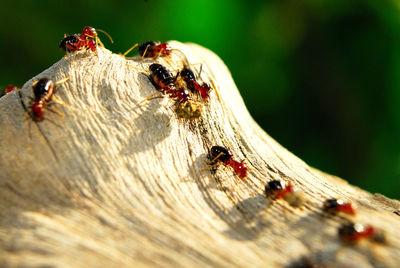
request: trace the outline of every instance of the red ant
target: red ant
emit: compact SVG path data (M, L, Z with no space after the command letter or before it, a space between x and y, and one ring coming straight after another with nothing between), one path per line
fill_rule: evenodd
M338 231L339 238L344 242L350 244L354 244L364 239L379 243L385 243L386 241L385 235L383 231L374 227L370 225L366 225L366 226L359 224L350 223L346 223L339 228Z
M72 35L67 35L65 34L59 45L60 49L66 51L67 53L77 51L82 49L83 48L90 49L94 52L96 49L96 44L94 40L90 39L81 39L81 37L80 36L76 34Z
M168 43L158 43L154 41L150 41L140 44L136 44L123 54L123 56L127 55L128 53L136 47L139 47L138 50L139 55L143 58L156 58L160 56L167 56L171 54L172 50L173 49L169 48Z
M19 89L17 86L13 85L7 85L4 91L5 93L6 94L7 94L13 91L18 91Z
M303 205L304 203L304 199L302 195L297 192L296 191L294 187L290 184L286 185L287 184L283 181L279 180L275 180L268 182L265 187L265 193L267 198L272 200L276 200L282 198L292 206L295 207L299 207Z
M218 161L222 162L224 164L232 167L241 179L243 179L248 176L247 175L247 167L243 160L240 162L234 160L232 155L229 151L229 150L224 147L220 146L213 146L210 151L210 157L213 159L208 163L211 164L217 161L214 165L211 166L211 168L218 164Z
M1 97L13 91L18 91L19 89L19 88L13 85L7 85L3 92L0 93L0 97Z
M182 71L181 70L180 75L183 79L187 85L187 87L193 92L197 90L203 99L203 100L207 100L209 97L209 93L211 89L209 85L208 84L204 82L201 86L196 77L194 73L190 68L186 67L184 67Z
M332 214L336 214L340 212L342 212L351 215L356 215L356 210L352 204L350 203L344 203L342 200L338 199L329 199L324 202L323 209L324 211Z
M60 48L68 53L82 49L82 48L91 49L91 51L95 52L98 44L103 47L105 47L98 37L97 31L104 32L113 44L113 41L110 35L104 31L97 29L89 26L85 26L83 30L82 34L78 35L79 34L69 35L65 34L59 45Z
M52 100L60 104L67 105L59 100L53 95L54 91L54 86L63 83L67 81L70 77L66 78L61 80L54 83L51 79L47 78L42 78L36 81L32 84L33 90L34 98L30 99L34 102L31 106L31 116L34 121L43 121L43 113L46 106L48 106L49 102ZM55 110L49 110L56 113L61 116L63 116L59 111Z

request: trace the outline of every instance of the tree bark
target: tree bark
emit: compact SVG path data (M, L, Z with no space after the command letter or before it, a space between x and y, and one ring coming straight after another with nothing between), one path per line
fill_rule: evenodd
M20 92L12 92L0 99L0 185L0 267L122 267L145 266L190 267L279 267L301 264L303 256L319 265L338 267L398 267L400 258L400 234L398 230L400 217L392 212L399 209L399 202L377 194L373 195L349 184L343 180L314 169L286 150L264 132L250 116L226 66L215 54L197 45L171 42L171 46L182 51L191 63L202 63L201 79L213 83L216 89L211 92L210 100L202 108L202 117L191 120L179 117L175 111L173 102L163 95L141 102L156 90L147 77L149 64L154 60L143 60L139 57L125 58L100 47L96 54L89 51L70 53L48 69L26 82ZM26 119L20 96L28 108L33 82L42 77L48 77L57 81L69 76L69 81L56 86L55 96L69 105L64 107L58 104L51 105L44 113L45 119L41 123ZM337 229L347 218L365 224L371 224L386 231L388 241L384 246L367 241L345 248L337 236ZM294 185L306 197L306 204L301 208L292 208L285 200L269 201L264 194L264 184L274 179L281 179ZM216 170L209 170L208 150L214 145L228 146L236 161L245 159L250 170L246 179L240 179L229 166L219 165ZM359 208L356 217L328 216L321 211L323 201L333 197L349 200ZM182 68L182 54L175 51L170 58L159 58L155 60L175 71ZM59 109L65 116L61 117L49 110Z

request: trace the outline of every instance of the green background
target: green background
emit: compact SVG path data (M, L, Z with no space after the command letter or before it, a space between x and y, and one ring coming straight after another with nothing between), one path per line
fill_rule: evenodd
M288 0L265 1L228 0L164 1L158 0L136 1L7 1L1 0L0 9L0 57L2 61L0 68L0 87L4 88L8 84L22 85L27 80L50 66L65 54L57 48L65 33L79 33L85 25L105 30L114 38L116 44L111 44L105 36L100 36L106 47L116 53L126 51L132 44L149 40L195 42L212 50L222 58L230 69L238 87L250 112L256 120L272 137L309 164L324 171L341 177L371 192L379 192L400 200L400 108L400 5L398 0Z

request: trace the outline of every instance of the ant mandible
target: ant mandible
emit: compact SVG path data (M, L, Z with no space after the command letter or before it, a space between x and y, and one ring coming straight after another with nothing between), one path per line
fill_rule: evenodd
M323 205L323 210L328 213L332 214L336 214L341 212L344 213L351 215L356 215L356 210L354 206L350 203L346 203L342 200L338 199L329 199L325 201Z
M278 180L275 180L268 182L265 187L265 193L267 198L271 200L284 199L290 205L294 207L301 207L304 203L304 199L302 195L295 190L294 186L289 183L290 184L286 184L284 181Z
M232 167L240 178L243 179L247 177L247 167L243 160L239 162L233 159L233 156L227 148L220 146L213 146L211 149L209 154L212 159L209 163L209 164L213 164L210 168L214 167L214 166L218 165L218 162L222 162L224 164ZM212 163L217 162L214 164Z
M31 108L31 116L34 121L43 121L44 118L43 115L44 110L51 100L52 100L62 105L67 105L59 100L53 95L55 86L63 83L70 79L70 76L66 78L59 81L55 82L48 78L42 78L36 81L32 84L33 90L34 98L31 99L33 103L30 108ZM58 110L54 109L48 109L51 111L56 113L61 116L63 116Z
M382 229L378 229L371 225L366 225L350 223L343 224L338 230L338 235L341 240L345 243L351 244L355 244L364 239L370 240L370 241L383 244L386 243L386 239L385 234Z

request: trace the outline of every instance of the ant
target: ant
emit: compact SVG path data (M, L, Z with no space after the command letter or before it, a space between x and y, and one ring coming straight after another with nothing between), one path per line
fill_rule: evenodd
M209 156L213 159L208 163L211 164L217 162L209 168L212 168L217 165L218 165L218 161L222 162L224 164L232 167L240 178L243 179L247 177L247 167L243 160L239 162L233 159L233 155L229 152L229 150L224 147L220 146L213 146L210 151Z
M181 103L189 101L189 91L184 88L177 89L175 85L179 72L178 72L174 78L171 73L163 66L161 64L153 63L149 67L151 73L149 78L153 85L163 94L168 94L172 98ZM144 100L146 100L152 97L154 94L149 97Z
M34 98L30 98L33 103L29 108L32 110L30 114L23 100L22 94L19 89L18 92L21 104L26 114L26 120L30 116L35 123L38 129L47 143L55 158L58 162L58 157L49 140L45 135L41 127L37 123L44 120L43 113L45 107L50 105L49 102L54 101L65 106L66 104L59 100L53 95L54 91L54 86L65 82L70 79L70 75L66 78L61 80L54 83L51 79L47 78L43 78L36 81L32 84ZM57 110L47 109L61 116L64 116ZM53 123L57 125L56 123L52 122Z
M2 97L2 96L7 94L13 91L17 91L20 89L16 86L12 85L7 85L2 94L0 94L0 97Z
M62 50L66 51L68 55L68 53L80 50L83 48L90 49L94 52L96 49L96 44L94 40L90 39L81 39L81 37L80 36L76 34L72 35L67 35L65 34L63 39L60 41L59 48Z
M356 210L354 206L350 203L344 203L344 201L339 199L329 199L325 201L323 205L323 210L328 213L335 214L342 212L351 215L356 215Z
M171 54L172 50L173 49L169 48L168 43L158 43L154 41L150 41L140 44L136 44L123 54L123 56L125 56L132 50L137 47L139 47L138 50L139 55L143 58L156 58L160 56L168 56Z
M110 35L104 31L94 28L89 26L85 26L81 35L77 34L70 35L64 34L64 39L62 39L59 45L60 49L66 51L67 53L80 50L83 48L89 49L94 52L96 49L98 44L103 47L105 47L98 37L97 31L102 32L107 35L111 42L114 43Z
M187 85L188 89L192 92L197 91L201 96L203 100L207 100L209 97L209 93L211 89L210 85L204 82L200 85L194 73L189 67L185 66L181 72L180 71L180 75L183 79Z
M45 107L48 106L50 101L52 100L60 104L67 105L59 100L53 95L55 86L63 83L70 79L70 77L65 78L59 81L55 82L48 78L42 78L36 81L32 84L34 97L31 100L33 103L30 108L31 108L31 118L36 122L44 120L43 114ZM61 116L63 116L58 110L52 109L54 110L48 109L51 111L56 113Z
M355 244L364 239L370 240L370 241L383 244L386 243L386 238L383 230L378 229L370 225L366 225L350 223L343 224L338 230L338 235L341 240L345 243L350 244Z
M295 190L294 186L290 184L290 183L286 185L287 184L283 181L279 180L275 180L268 182L265 187L265 194L268 199L272 200L276 200L281 198L285 200L290 205L293 207L301 207L304 203L305 201L302 195Z

